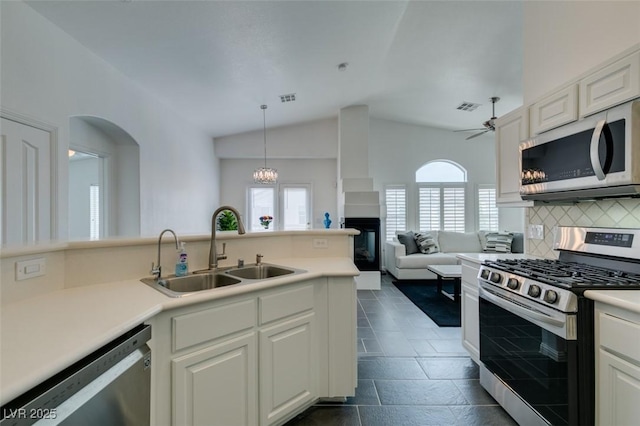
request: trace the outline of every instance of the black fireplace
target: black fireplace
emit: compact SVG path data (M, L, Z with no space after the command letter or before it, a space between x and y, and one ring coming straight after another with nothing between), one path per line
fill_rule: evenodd
M381 264L380 257L381 250L380 245L380 218L344 218L344 224L345 228L351 228L359 230L360 234L354 236L354 263L360 271L380 271Z

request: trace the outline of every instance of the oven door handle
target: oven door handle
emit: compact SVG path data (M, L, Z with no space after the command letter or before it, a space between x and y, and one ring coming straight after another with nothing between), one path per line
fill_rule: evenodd
M527 319L532 319L556 327L562 327L565 325L565 321L557 319L540 312L534 311L515 303L510 302L488 290L481 286L480 287L480 296L500 307L515 314Z

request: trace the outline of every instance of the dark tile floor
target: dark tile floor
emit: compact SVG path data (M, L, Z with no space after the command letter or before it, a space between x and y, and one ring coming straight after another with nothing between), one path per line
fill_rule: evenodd
M383 274L381 291L358 291L358 386L355 395L342 404L322 402L313 406L289 422L286 426L357 426L498 425L512 425L516 424L481 386L478 379L478 367L468 356L461 344L460 328L441 328L404 296L391 282L392 277Z

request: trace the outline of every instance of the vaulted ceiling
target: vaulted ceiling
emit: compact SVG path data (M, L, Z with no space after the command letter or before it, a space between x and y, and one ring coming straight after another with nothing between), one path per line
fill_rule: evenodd
M215 137L260 129L262 124L261 104L268 104L267 121L269 127L336 117L341 107L367 103L372 117L449 129L477 128L491 116L490 96L500 96L496 111L498 116L522 104L522 3L518 1L124 1L27 1L34 9L113 66L164 101ZM466 112L455 109L462 101L482 104L474 112ZM279 95L295 93L295 102L282 103ZM338 71L338 64L347 62L346 70Z

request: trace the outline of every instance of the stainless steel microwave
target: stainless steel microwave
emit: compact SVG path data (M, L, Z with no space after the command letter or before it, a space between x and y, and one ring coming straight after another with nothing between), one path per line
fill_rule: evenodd
M551 201L608 198L613 197L640 197L640 100L635 100L585 118L579 121L551 130L520 144L520 194L523 199Z

